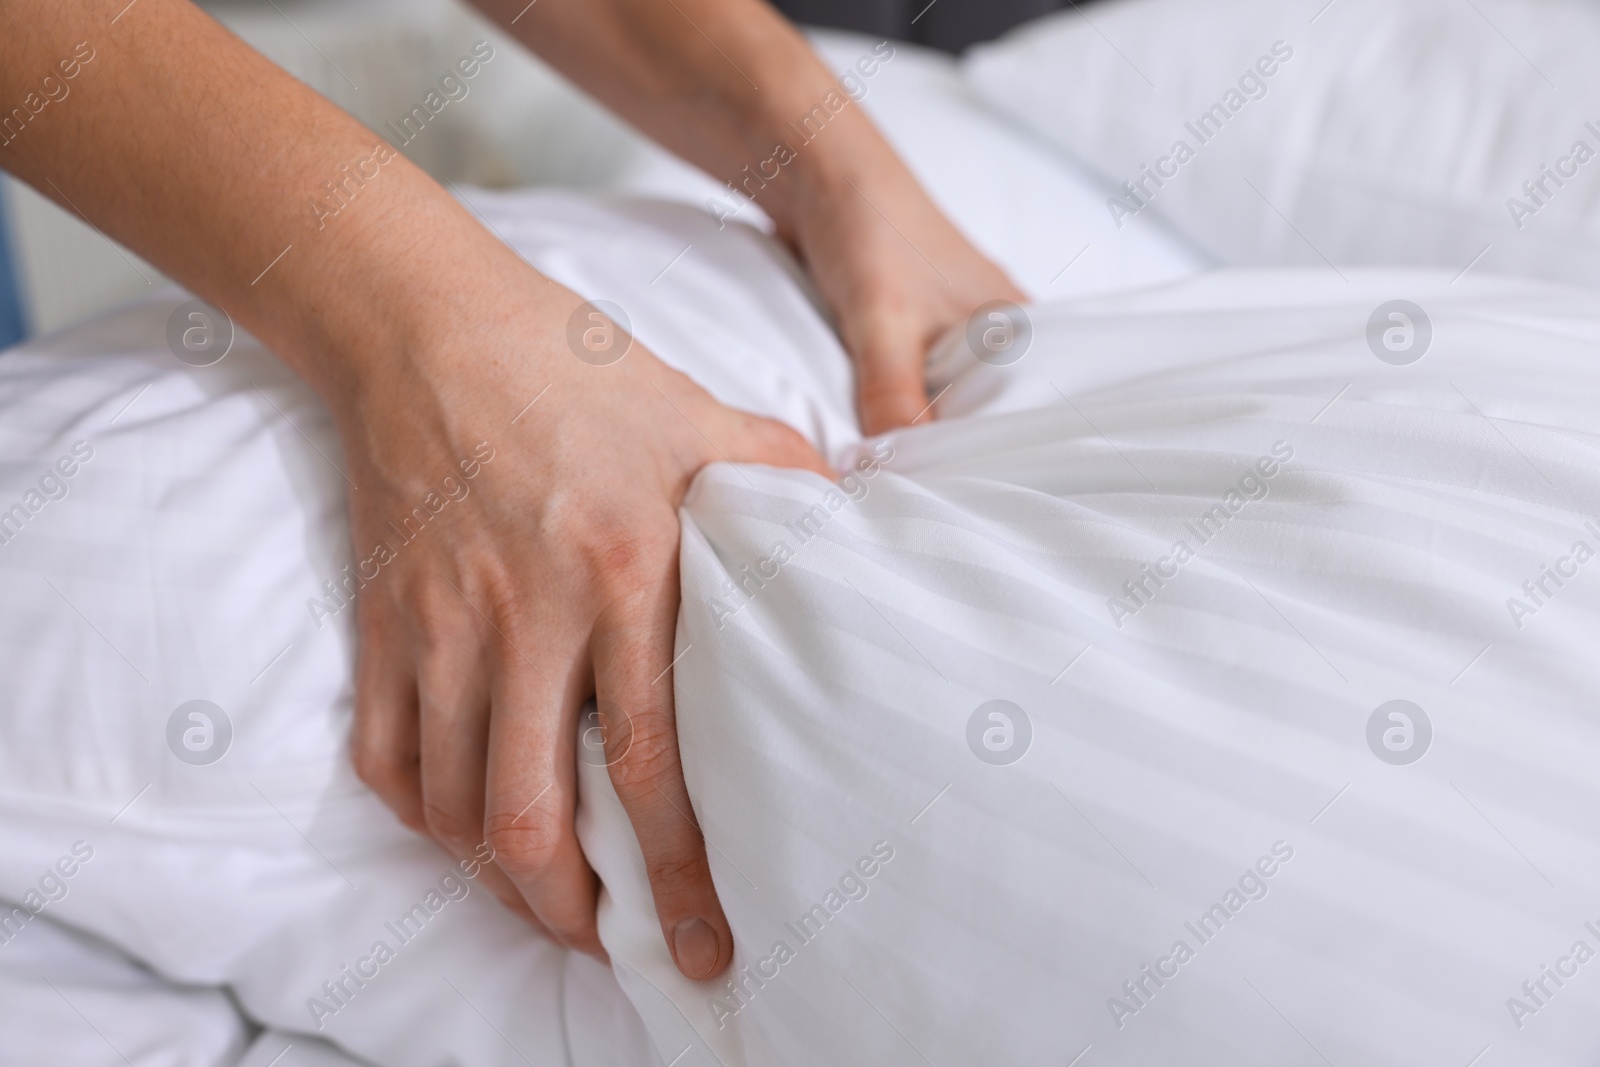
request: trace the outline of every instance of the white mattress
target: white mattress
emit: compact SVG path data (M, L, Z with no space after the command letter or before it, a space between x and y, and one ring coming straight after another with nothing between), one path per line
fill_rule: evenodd
M1536 283L1422 273L1223 274L1035 308L1032 347L1007 368L977 362L955 340L937 363L941 422L868 443L855 437L844 357L782 257L756 235L680 209L472 193L521 253L577 291L625 305L643 342L729 402L790 421L840 463L875 456L879 465L837 498L814 475L714 466L685 502L677 697L684 764L737 943L740 990L682 980L662 946L636 846L602 771L584 767L580 835L607 888L600 921L611 969L542 943L358 787L344 759L352 647L346 612L318 630L305 604L346 560L338 444L308 391L247 339L211 369L178 364L161 340L177 296L149 302L0 359L0 455L15 498L81 439L93 455L0 551L0 897L20 902L79 841L94 853L1 951L0 1048L43 1061L55 1033L87 1027L76 1063L228 1063L265 1026L253 1058L314 1037L375 1063L742 1064L1040 1062L1125 1065L1461 1062L1593 1063L1600 984L1571 946L1600 946L1600 822L1596 588L1569 546L1594 547L1600 310L1591 294ZM1400 296L1426 308L1433 337L1420 362L1382 362L1367 339L1374 309ZM214 701L233 724L228 752L205 766L174 758L168 720L190 699ZM365 984L325 989L433 889L429 923ZM1576 570L1520 618L1507 605L1547 564ZM1420 707L1432 730L1382 742L1392 700ZM80 997L129 973L124 955L142 963L139 996ZM748 567L768 576L750 598L728 587ZM65 937L52 922L98 937L111 949ZM686 241L696 250L650 285ZM1574 968L1558 987L1540 967Z

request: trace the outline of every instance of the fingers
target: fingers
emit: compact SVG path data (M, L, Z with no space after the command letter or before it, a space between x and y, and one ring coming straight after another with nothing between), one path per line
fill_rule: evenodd
M856 356L857 378L857 402L863 433L869 437L909 426L930 410L925 385L926 346L920 338L912 334L881 327L877 336L869 337Z
M496 638L491 629L458 589L448 592L462 602L448 605L453 621L419 651L422 659L418 689L421 718L421 764L424 829L457 859L482 858L487 843L486 804L488 748L490 736L490 685L485 665L488 643ZM546 934L552 933L499 862L483 862L476 877L508 907Z
M740 423L737 428L736 445L725 453L732 462L757 463L786 468L809 470L831 480L838 474L801 434L781 422L737 411L736 416Z
M424 813L419 712L416 678L411 665L409 636L402 633L392 604L374 594L363 597L357 607L360 633L355 721L351 741L352 761L359 777L406 825L421 832L430 832ZM542 931L548 933L505 872L491 862L479 865L477 879L509 908ZM477 858L478 839L467 852L454 852L453 846L446 846L458 859Z
M482 840L486 751L488 737L489 695L480 633L470 605L459 601L459 594L443 583L434 596L457 598L432 607L425 602L417 612L415 649L419 660L418 674L423 812L426 831L457 859L473 854Z
M606 751L613 783L640 842L662 930L679 970L691 979L708 979L732 962L733 936L715 893L701 832L694 818L679 759L670 674L678 599L675 551L652 557L659 564L652 573L628 575L630 594L612 601L597 623L592 644L598 705L606 731Z
M700 464L721 459L736 463L757 463L786 468L810 470L831 480L837 475L806 438L791 427L777 420L726 407L718 402L686 376L668 369L655 388L679 419L686 420L690 441L699 460L689 472L691 476ZM706 452L705 444L710 444L712 451Z
M500 648L492 689L494 712L489 729L484 834L495 853L496 865L506 873L551 935L567 946L603 957L595 922L599 883L583 854L575 832L575 778L573 760L575 725L584 693L562 675L547 680L529 657L533 644L512 628L515 638L493 635Z
M362 593L358 603L359 646L354 724L351 739L351 759L357 774L406 825L417 830L424 830L416 684L406 641L391 604L378 593Z

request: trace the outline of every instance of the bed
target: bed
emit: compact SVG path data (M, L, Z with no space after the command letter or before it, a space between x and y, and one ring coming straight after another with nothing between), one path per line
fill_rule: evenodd
M580 837L606 887L600 918L610 966L557 949L507 915L464 867L399 825L355 779L346 759L354 633L330 588L349 560L337 437L315 397L246 335L210 367L175 361L164 337L188 295L162 291L0 357L0 455L23 520L1 528L0 900L0 1055L25 1063L753 1065L839 1063L1595 1063L1600 1012L1600 827L1596 585L1600 307L1588 276L1584 189L1552 204L1537 270L1457 260L1457 223L1413 219L1412 261L1377 248L1297 265L1298 190L1325 170L1277 171L1223 228L1194 223L1206 199L1176 183L1130 221L1107 209L1127 161L1147 154L1135 133L1096 130L1096 107L1028 107L1034 60L1171 71L1176 0L1136 0L1100 8L1090 29L1061 15L959 63L902 45L863 99L942 204L1030 293L1024 342L1001 357L961 330L941 343L929 368L938 421L874 439L855 429L847 360L792 260L756 225L717 226L700 180L660 156L639 155L606 192L455 190L519 254L578 292L627 306L639 339L727 403L782 419L806 434L849 479L719 465L702 472L684 505L676 693L685 770L738 947L734 971L710 984L681 978L661 943L639 854L603 768L581 760ZM1239 2L1215 33L1245 53L1207 52L1230 83L1291 30L1407 46L1409 23L1348 0L1322 15ZM1569 86L1583 79L1587 10L1547 4L1559 33L1520 41L1534 62ZM1465 79L1536 77L1471 10L1454 27ZM1314 48L1301 43L1265 99L1338 126ZM1175 110L1130 97L1119 112L1161 143ZM846 67L871 39L819 35L829 65ZM1193 100L1218 96L1217 69L1196 69ZM1563 130L1566 103L1526 111Z

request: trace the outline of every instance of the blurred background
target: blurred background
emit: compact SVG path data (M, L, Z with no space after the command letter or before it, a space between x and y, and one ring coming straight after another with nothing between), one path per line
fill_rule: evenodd
M412 109L448 67L477 40L489 40L497 51L464 100L446 107L402 152L440 181L491 187L539 185L675 196L698 203L715 192L715 185L654 148L457 0L218 0L201 5L261 52L393 142L384 126ZM167 283L160 273L74 215L6 176L0 176L0 347L83 319ZM800 24L853 30L957 53L971 43L994 38L1019 22L1069 4L1066 0L782 0L777 5Z

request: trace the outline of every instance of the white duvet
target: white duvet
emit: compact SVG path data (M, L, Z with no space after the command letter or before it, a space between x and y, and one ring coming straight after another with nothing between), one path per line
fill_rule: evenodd
M684 764L739 952L727 981L691 984L671 968L631 832L600 767L583 766L580 836L601 877L609 968L542 943L437 849L400 827L348 771L352 614L308 610L348 558L338 444L317 401L246 337L215 367L188 368L165 350L166 320L182 298L158 299L0 358L0 506L28 512L0 550L0 896L23 909L0 934L0 1061L140 1064L295 1063L664 1065L891 1064L1586 1064L1600 1059L1600 722L1600 562L1600 305L1577 289L1445 273L1219 273L1119 296L1036 306L1028 352L1008 367L978 362L956 338L936 362L939 422L864 443L854 435L845 360L788 265L759 237L680 208L473 194L496 228L537 265L582 293L624 305L642 341L730 403L789 420L855 475L837 487L802 473L720 466L703 471L685 503L676 691ZM1373 312L1400 298L1421 307L1400 320Z

